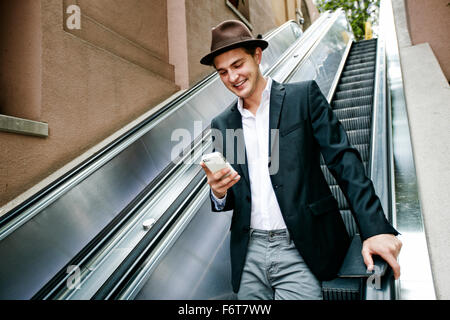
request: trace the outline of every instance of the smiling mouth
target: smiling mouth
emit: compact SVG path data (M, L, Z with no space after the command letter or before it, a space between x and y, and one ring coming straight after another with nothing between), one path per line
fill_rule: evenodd
M245 80L242 81L234 85L233 86L233 87L238 88L238 89L242 87L242 85L247 81Z

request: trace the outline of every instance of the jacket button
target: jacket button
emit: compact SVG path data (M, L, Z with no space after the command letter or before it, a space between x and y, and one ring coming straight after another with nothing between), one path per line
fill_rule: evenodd
M246 196L246 200L249 202L251 202L251 200L250 196Z
M245 233L248 233L250 231L250 227L246 226L243 228L243 229Z

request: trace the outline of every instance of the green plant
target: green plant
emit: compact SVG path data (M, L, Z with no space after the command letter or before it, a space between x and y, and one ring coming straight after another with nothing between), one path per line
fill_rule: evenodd
M380 3L380 0L316 0L316 7L318 8L319 12L323 12L329 10L333 11L341 8L345 11L349 22L352 28L355 37L357 41L364 39L365 29L365 25L366 21L370 21L372 25L376 25L377 23L378 12Z

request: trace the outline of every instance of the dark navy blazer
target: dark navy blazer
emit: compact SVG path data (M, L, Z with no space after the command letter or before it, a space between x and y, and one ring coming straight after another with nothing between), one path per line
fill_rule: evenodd
M280 84L273 80L271 92L269 129L279 129L278 134L272 137L270 143L271 156L268 160L268 165L273 166L273 161L279 161L277 173L271 175L271 182L286 225L297 249L315 276L320 280L328 280L335 277L344 259L350 240L339 211L338 204L333 196L320 168L320 153L345 195L359 228L362 241L372 236L385 233L398 234L385 217L380 201L376 194L372 183L366 175L360 154L349 142L347 135L315 81L307 81L289 84ZM239 142L227 148L227 129L242 129L242 119L236 103L211 121L211 128L220 130L223 139L213 138L214 149L223 153L241 177L240 181L228 190L226 204L222 211L233 210L231 226L231 241L230 246L232 270L232 283L234 292L238 291L249 239L251 208L251 194L247 163L238 163ZM237 130L236 137L240 136L243 142L242 130ZM212 203L212 211L217 211Z

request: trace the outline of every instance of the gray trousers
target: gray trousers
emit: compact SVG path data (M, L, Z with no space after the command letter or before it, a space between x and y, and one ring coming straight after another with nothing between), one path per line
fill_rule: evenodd
M270 231L251 229L247 255L242 275L238 296L238 300L322 300L321 282L312 274L290 238L286 229Z

